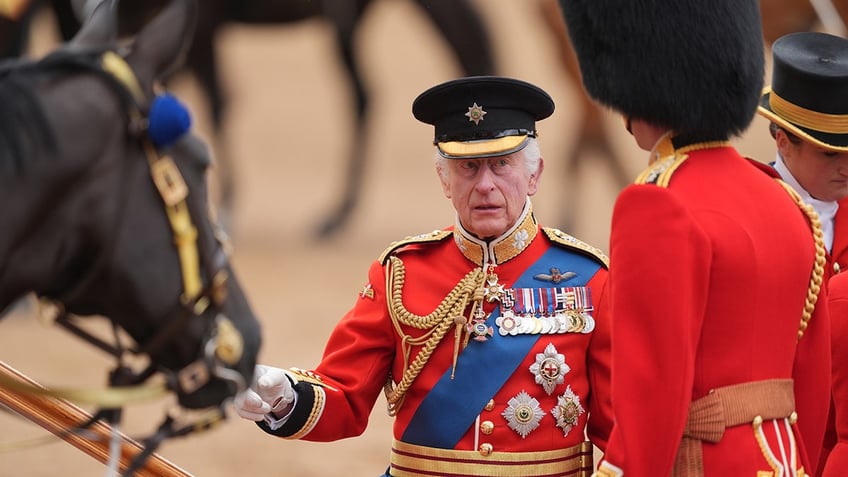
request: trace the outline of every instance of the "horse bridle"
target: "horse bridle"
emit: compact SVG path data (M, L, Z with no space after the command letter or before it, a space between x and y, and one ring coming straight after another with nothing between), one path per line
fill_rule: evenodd
M151 356L182 332L192 320L214 316L201 349L201 356L191 363L176 371L157 369L155 362L138 374L121 365L110 376L110 388L96 391L28 389L33 392L95 404L114 409L137 399L148 399L160 391L164 393L169 389L185 395L193 393L208 383L213 376L234 386L237 393L247 387L240 373L231 368L239 362L243 353L243 338L231 321L222 312L227 296L228 275L225 266L227 260L222 237L216 232L215 241L217 246L212 253L199 253L207 251L192 220L192 208L187 200L188 188L178 168L171 157L158 149L147 135L147 116L143 107L145 96L132 69L118 52L107 50L98 54L94 62L89 56L83 60L60 54L50 55L41 61L67 62L66 66L81 67L100 73L122 96L129 119L130 135L141 141L152 180L162 200L178 253L183 289L180 295L180 314L145 342L132 349L125 350L122 346L109 344L77 325L75 316L65 311L65 304L86 293L110 257L112 248L108 243L94 264L77 284L59 297L40 296L39 301L45 308L54 310L54 321L79 337L119 358L127 351ZM141 384L158 372L166 375L167 385L132 392L132 387L145 387ZM204 289L200 266L200 257L210 277ZM123 207L118 206L117 229L124 214Z

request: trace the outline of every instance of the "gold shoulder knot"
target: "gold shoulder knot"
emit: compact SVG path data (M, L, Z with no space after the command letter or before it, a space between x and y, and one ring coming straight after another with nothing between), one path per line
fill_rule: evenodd
M441 241L446 238L452 236L453 232L449 230L434 230L433 232L407 237L401 240L393 242L382 252L379 258L380 263L385 264L388 258L393 252L402 247L411 244L415 244L437 242Z
M688 156L685 154L672 154L658 159L655 161L639 175L635 181L636 184L652 184L661 187L667 187L671 177L675 171L683 162Z
M543 231L548 238L554 243L564 247L576 250L592 257L602 264L607 269L609 265L609 258L603 251L580 240L558 229L547 227L543 227Z

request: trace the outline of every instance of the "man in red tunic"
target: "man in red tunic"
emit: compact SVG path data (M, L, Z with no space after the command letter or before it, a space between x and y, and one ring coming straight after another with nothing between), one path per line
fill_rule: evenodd
M258 366L253 388L237 397L235 406L242 417L256 421L265 432L287 439L330 441L362 434L376 400L383 391L395 423L389 476L588 476L593 471L591 442L603 450L611 424L609 393L610 349L605 256L599 250L555 229L538 225L529 198L536 192L543 167L535 122L552 114L555 105L547 93L526 82L504 77L468 77L437 85L421 94L413 104L414 117L435 127L436 169L445 194L457 212L454 226L399 241L388 247L369 269L368 280L353 306L332 331L321 362L311 371Z
M848 265L848 161L848 39L819 32L801 32L787 35L778 39L772 47L773 62L772 85L763 92L758 112L771 121L769 128L777 147L776 157L772 165L783 180L797 192L803 200L815 209L822 224L824 244L828 252L826 276L837 273ZM835 404L848 407L848 390L842 391L835 388L818 475L837 439ZM835 335L843 322L848 323L848 318L831 312L831 325ZM848 347L835 336L832 342L834 354ZM846 360L835 355L832 362L835 367L846 366ZM848 422L842 422L843 439L848 438ZM829 464L830 473L837 467ZM837 414L845 414L848 410L844 409ZM834 373L843 371L834 369Z
M816 213L763 164L742 157L728 141L748 127L755 114L763 83L764 56L757 0L561 0L561 4L581 66L584 84L594 98L620 112L639 146L649 152L646 170L618 196L613 213L610 248L613 358L612 393L614 425L598 475L638 477L671 476L802 476L816 461L821 446L829 389L829 330L826 306L817 306L826 256Z

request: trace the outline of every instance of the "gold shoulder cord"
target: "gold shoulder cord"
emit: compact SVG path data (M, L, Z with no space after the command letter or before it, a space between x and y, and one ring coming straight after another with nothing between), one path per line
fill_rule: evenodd
M434 311L424 316L415 315L405 308L402 301L402 294L405 277L405 270L402 260L395 256L391 256L386 282L388 308L394 325L403 342L404 374L399 383L395 386L391 376L385 385L384 390L388 404L388 414L392 416L396 415L410 386L420 373L436 348L452 326L455 326L455 338L453 362L453 371L455 368L463 329L468 320L463 313L471 301L478 307L483 299L485 274L482 268L476 268L467 274L450 292ZM414 337L404 333L400 325L404 325L428 331L418 337ZM410 365L409 360L413 346L423 346Z
M786 190L796 203L801 210L808 216L813 233L816 252L816 257L811 277L805 304L798 333L798 339L800 340L807 328L816 304L823 280L824 269L826 260L826 253L823 238L821 223L817 214L811 206L803 202L799 194L790 186L780 179L776 179L779 184Z

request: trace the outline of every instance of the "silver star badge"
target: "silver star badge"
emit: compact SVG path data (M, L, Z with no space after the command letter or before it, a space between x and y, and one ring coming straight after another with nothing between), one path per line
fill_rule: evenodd
M536 354L536 362L531 365L529 369L535 376L536 383L541 385L549 396L552 394L556 386L564 382L564 376L570 371L570 367L566 364L564 355L558 353L553 344L549 343L546 347L543 353Z
M508 422L508 426L524 438L532 431L538 427L540 421L545 414L538 401L526 392L522 390L519 394L509 400L507 408L503 411L502 415Z
M564 394L558 397L558 404L551 411L557 422L556 425L561 428L565 436L578 424L579 416L586 412L580 402L580 398L573 391L569 384Z
M468 107L468 112L464 114L469 118L469 121L474 122L477 126L481 120L482 121L487 113L481 106L478 106L475 101L472 106Z

